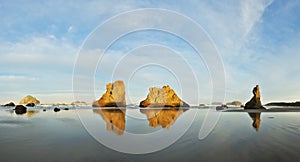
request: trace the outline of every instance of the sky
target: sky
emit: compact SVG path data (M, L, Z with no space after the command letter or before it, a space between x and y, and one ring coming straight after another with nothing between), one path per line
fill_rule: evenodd
M101 33L101 25L116 17L131 11L149 8L171 11L187 18L198 24L213 44L222 62L214 65L224 67L219 72L224 74L225 95L224 102L238 100L244 103L251 98L253 87L259 83L261 90L262 102L283 101L300 101L300 63L300 2L296 0L248 0L240 1L236 0L220 1L215 0L159 1L107 1L95 0L85 1L81 0L67 1L54 0L50 1L36 1L32 0L20 1L8 1L0 0L0 103L4 104L10 101L19 102L25 95L32 95L36 97L43 103L68 103L78 99L90 102L100 97L105 91L105 85L109 82L120 79L125 81L127 102L137 104L146 97L149 87L160 87L164 85L170 85L178 94L181 98L192 105L213 102L214 89L212 71L204 54L210 53L209 49L203 49L199 52L187 41L174 33L160 30L148 29L130 32L113 41L107 49L100 48L101 41L105 41L109 38L105 33ZM133 26L152 26L151 15L145 13L137 16L121 19L112 26L108 28L116 33ZM154 21L158 23L169 23L168 27L187 33L191 39L197 39L197 35L194 30L189 30L184 21L175 21L170 17L171 22L162 18ZM77 67L81 72L76 79L81 91L74 92L74 71ZM96 47L87 55L83 49L89 47ZM94 35L93 44L89 43ZM85 91L85 87L94 89ZM101 60L95 59L102 55ZM93 63L98 66L92 68ZM207 46L204 41L203 47Z

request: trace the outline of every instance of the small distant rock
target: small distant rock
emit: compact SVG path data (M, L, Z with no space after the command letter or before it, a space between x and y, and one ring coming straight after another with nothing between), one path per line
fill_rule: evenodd
M222 106L218 106L217 105L216 110L223 110L227 108L228 108L228 106L224 104L220 105Z
M15 113L18 114L25 114L27 112L27 108L25 106L21 105L17 105L15 108Z
M14 107L16 105L12 102L6 104L3 106L8 107Z
M75 101L70 104L72 105L87 105L87 103L83 101Z
M52 104L52 106L68 106L68 104L66 103L54 103L56 104Z
M41 102L34 97L29 95L25 97L18 103L21 104L25 104L34 103L36 105L41 104L39 103Z
M29 107L34 107L36 105L33 103L29 103L25 105Z
M240 106L244 105L243 104L242 102L238 101L235 101L227 103L227 105Z
M206 106L206 104L199 104L200 107L202 107Z
M46 110L47 109L43 109L44 113Z
M173 89L172 89L168 86L164 86L161 88L154 88L156 87L149 88L149 92L146 99L140 102L140 107L189 107L189 105L180 99L174 91Z
M59 112L60 110L60 109L56 107L55 109L54 107L54 112Z
M222 105L224 103L222 102L212 102L211 105Z
M254 87L252 92L254 96L252 97L250 101L247 102L244 108L245 109L265 109L262 105L260 99L260 90L259 85L256 85L256 87Z
M64 110L69 110L69 108L64 108Z
M93 105L94 107L98 106L103 107L124 107L126 106L125 93L125 86L123 81L122 80L118 80L113 83L110 83L106 85L106 91L99 100L94 102Z

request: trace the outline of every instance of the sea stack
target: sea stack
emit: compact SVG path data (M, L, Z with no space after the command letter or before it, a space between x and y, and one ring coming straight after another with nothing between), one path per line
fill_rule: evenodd
M173 89L172 89L168 86L164 86L161 88L154 88L156 87L149 88L149 92L146 99L140 102L140 107L189 107L189 105L180 99L176 94Z
M106 85L106 91L99 100L94 102L93 105L93 106L98 107L96 106L105 107L124 107L126 106L125 93L125 86L123 81L121 80L117 80L116 82L110 83Z
M260 90L259 85L256 85L256 87L254 87L252 92L254 96L252 97L250 101L247 102L244 108L245 109L265 109L262 105L260 99Z
M29 95L25 97L18 103L21 104L29 104L34 103L36 105L41 104L39 103L41 102L34 97Z

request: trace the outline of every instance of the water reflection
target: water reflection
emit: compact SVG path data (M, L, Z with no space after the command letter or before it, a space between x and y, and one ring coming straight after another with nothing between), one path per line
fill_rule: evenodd
M24 115L28 117L32 117L32 116L37 114L38 113L40 112L37 110L29 110L23 109L25 110L8 110L9 113L13 114L14 113L18 115Z
M248 113L251 118L253 121L252 125L254 129L255 128L256 131L259 131L260 125L260 121L261 121L260 117L261 113L260 112L258 113Z
M118 135L122 135L124 134L125 124L125 118L126 110L124 109L118 109L114 108L116 109L94 109L93 112L98 114L101 115L101 116L106 123L106 129L109 131L111 131Z
M149 122L149 126L152 127L162 126L162 128L169 128L183 112L187 110L188 109L141 109L140 112L146 114L147 118Z
M39 111L37 110L30 110L28 111L24 114L28 117L32 117L32 116L37 114Z

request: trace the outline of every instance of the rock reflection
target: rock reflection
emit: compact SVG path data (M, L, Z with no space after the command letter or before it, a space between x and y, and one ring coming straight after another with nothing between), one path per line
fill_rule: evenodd
M248 113L251 118L253 121L252 125L255 130L258 131L259 131L261 119L260 118L261 113L260 112L258 113Z
M28 117L31 117L39 112L38 110L29 110L24 114Z
M149 122L149 126L152 127L162 126L162 128L169 128L183 112L187 110L188 109L141 109L140 112L146 114L147 118Z
M116 109L94 109L93 112L98 114L101 115L101 116L106 123L106 129L109 131L111 131L118 135L122 135L124 134L125 126L125 118L126 110Z
M32 116L37 114L38 113L40 112L37 110L30 110L22 111L18 110L20 111L11 110L6 111L9 112L11 114L16 113L14 114L20 115L24 115L28 117L32 117Z

